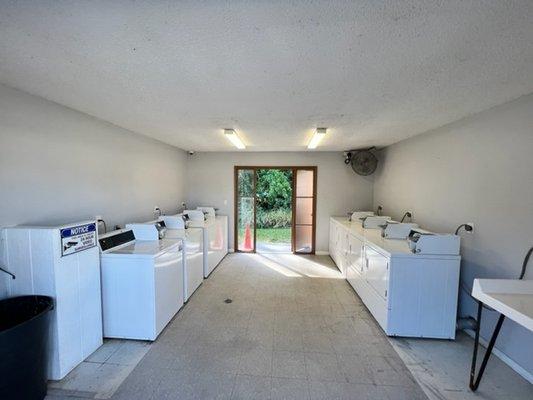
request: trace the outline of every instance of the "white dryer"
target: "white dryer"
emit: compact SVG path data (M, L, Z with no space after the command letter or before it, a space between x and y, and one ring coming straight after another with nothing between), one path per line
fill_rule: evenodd
M181 242L173 240L136 240L132 229L124 229L109 233L100 237L102 290L103 324L104 337L146 340L154 341L161 332L183 305L184 284L183 279L183 251Z

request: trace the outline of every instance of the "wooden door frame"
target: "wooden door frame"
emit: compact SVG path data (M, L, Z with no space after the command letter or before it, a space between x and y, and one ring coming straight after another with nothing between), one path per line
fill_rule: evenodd
M257 175L257 170L264 169L270 169L291 170L293 175L292 184L291 219L291 252L294 254L315 254L316 250L316 219L317 197L317 166L247 166L235 165L234 168L234 252L244 252L238 249L238 170L253 170L254 176L254 251L243 253L256 253L256 221L257 197L256 193ZM294 211L296 207L296 172L298 169L303 170L312 170L314 175L313 190L313 196L312 237L312 251L308 253L297 253L295 250L295 215Z
M317 196L317 166L297 166L293 168L293 197L292 208L293 212L292 219L292 230L291 234L292 244L292 254L299 254L303 255L308 254L315 254L316 250L316 218ZM295 240L296 240L296 221L294 211L296 208L296 200L297 170L304 170L313 171L313 197L312 220L312 252L297 252Z

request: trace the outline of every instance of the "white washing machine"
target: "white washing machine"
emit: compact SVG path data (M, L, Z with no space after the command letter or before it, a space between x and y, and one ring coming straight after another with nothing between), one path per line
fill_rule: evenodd
M146 340L154 341L183 305L184 292L183 269L183 251L181 242L173 240L137 240L132 229L123 229L100 236L102 295L103 319L103 329L104 337Z

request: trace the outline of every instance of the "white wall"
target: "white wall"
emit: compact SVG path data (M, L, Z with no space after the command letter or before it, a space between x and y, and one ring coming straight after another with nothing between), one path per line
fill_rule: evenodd
M316 251L328 251L329 217L335 215L344 215L348 211L354 209L369 208L372 203L372 179L356 175L350 168L343 163L342 152L265 152L247 153L243 152L217 153L203 152L188 156L187 171L187 202L189 207L200 205L212 205L220 208L219 213L229 215L230 236L229 243L233 248L234 206L234 166L317 166L318 173L317 180L317 218Z
M398 218L407 210L414 212L414 220L423 227L440 232L453 232L458 225L465 222L475 222L475 231L473 235L462 234L462 279L470 289L474 277L515 278L519 275L524 255L533 244L533 94L454 123L432 132L411 138L386 148L380 155L380 166L375 176L374 193L374 206L383 205L385 214ZM507 320L496 346L529 373L533 376L533 334ZM460 314L475 316L475 304L466 294L460 293ZM482 334L485 338L490 337L496 318L495 313L485 312ZM526 276L533 280L533 261Z
M102 215L110 227L128 222L148 220L153 214L153 208L157 205L165 212L175 211L184 199L184 174L186 155L183 151L128 131L49 101L0 85L0 226L47 223L54 221L68 222ZM2 284L6 278L0 275L0 297L3 294Z

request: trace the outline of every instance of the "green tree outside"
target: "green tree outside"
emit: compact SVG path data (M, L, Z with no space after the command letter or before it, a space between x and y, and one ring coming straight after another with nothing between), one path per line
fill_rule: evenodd
M292 170L274 169L257 169L256 174L256 220L257 238L259 242L282 243L290 243L291 239L292 217ZM254 188L254 175L248 170L239 170L237 183L240 200L238 204L239 228L239 237L243 237L246 223L253 220Z
M274 169L261 169L257 171L257 188L256 192L257 200L257 241L276 243L290 243L291 239L292 209L292 170Z

